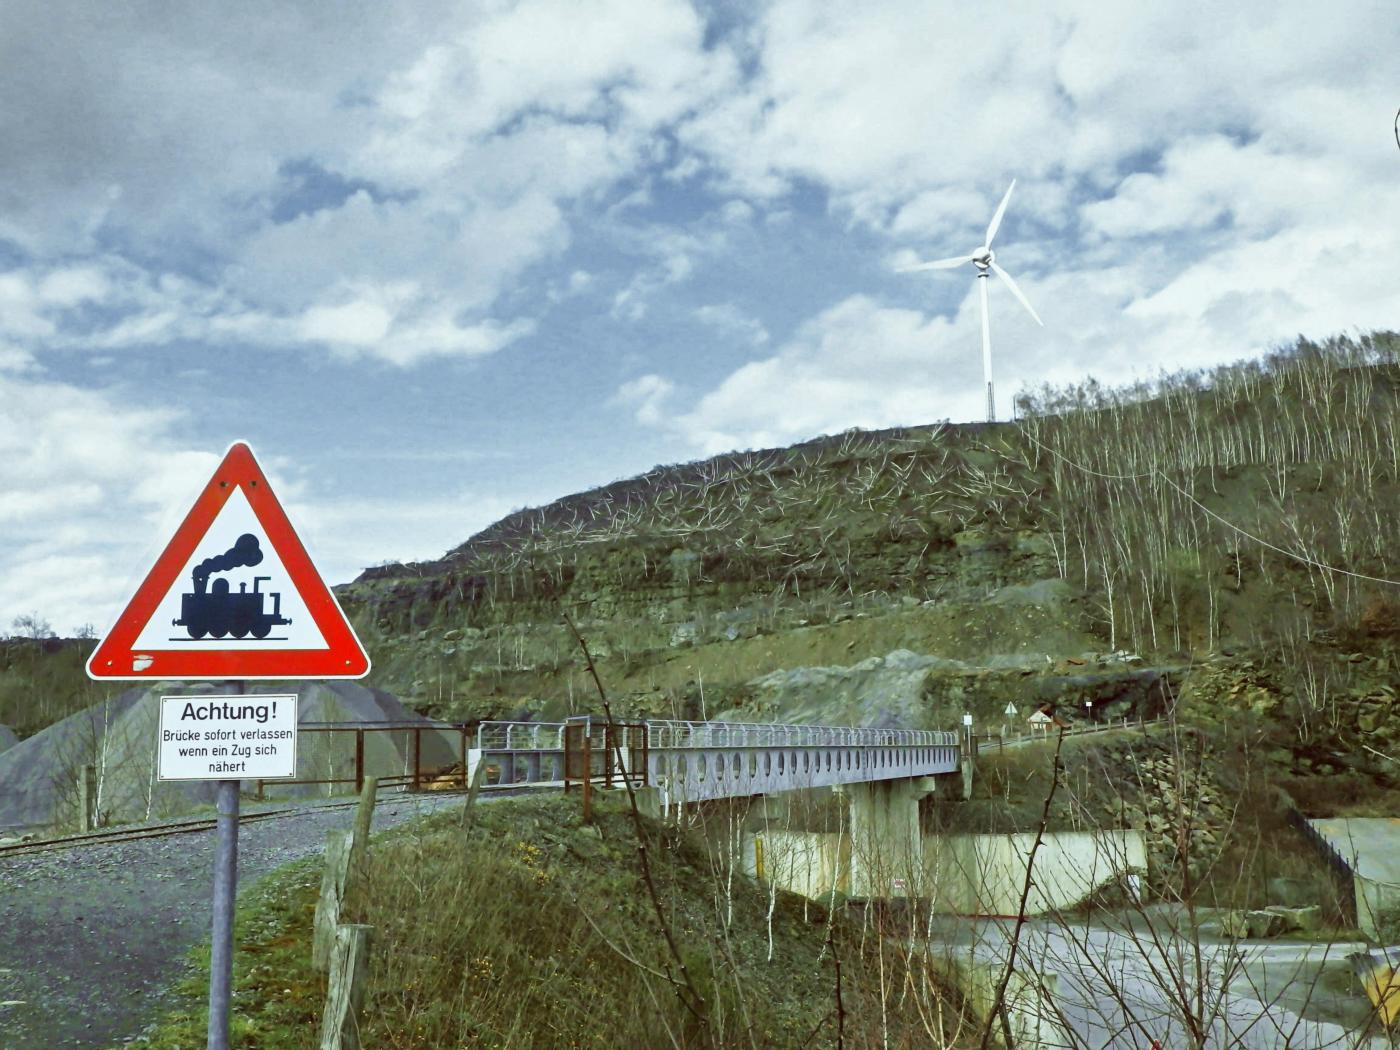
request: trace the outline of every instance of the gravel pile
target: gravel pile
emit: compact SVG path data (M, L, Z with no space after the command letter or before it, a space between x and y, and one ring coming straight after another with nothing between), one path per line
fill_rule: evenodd
M0 856L0 1049L17 1050L109 1047L136 1038L168 1001L170 985L183 973L187 950L209 935L214 836L212 831L5 858ZM299 814L250 823L240 828L239 880L242 890L279 865L323 851L327 831L351 826L354 808L308 807ZM381 796L374 818L377 830L437 809L461 804L461 796Z

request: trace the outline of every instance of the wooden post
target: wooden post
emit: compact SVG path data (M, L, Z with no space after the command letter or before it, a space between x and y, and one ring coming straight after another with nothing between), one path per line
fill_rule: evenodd
M329 972L329 984L322 1024L320 1050L360 1050L359 1015L367 979L369 946L373 927L366 925L339 925L334 932L334 943Z
M358 792L362 790L364 781L364 774L365 742L363 729L356 729L355 780L355 790Z
M79 827L82 832L92 831L98 825L96 810L97 795L96 788L96 766L91 764L81 766L78 786L79 804Z
M369 840L376 801L378 782L378 777L366 777L361 793L352 832L350 848L350 861L341 898L342 903L366 885L368 873Z
M328 833L325 865L320 893L315 912L313 928L312 962L315 969L325 971L330 965L340 913L349 872L354 831L332 831Z
M412 791L419 792L421 785L421 727L414 727L414 758L412 782Z
M609 724L604 729L604 741L605 745L603 758L604 772L604 784L609 790L612 786L612 778L614 757L618 751L618 744L615 734L613 725Z
M591 823L591 803L592 769L591 743L589 735L585 733L582 740L582 769L583 773L582 788L582 798L583 822L587 824Z

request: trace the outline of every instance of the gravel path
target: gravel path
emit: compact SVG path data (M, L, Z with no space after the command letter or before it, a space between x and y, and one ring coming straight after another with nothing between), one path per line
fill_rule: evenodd
M136 1037L167 1001L169 987L183 972L187 950L209 934L215 833L210 831L0 859L0 1050L59 1050L63 1048L107 1048ZM308 807L304 813L255 822L240 827L239 888L283 864L322 851L328 830L351 826L354 807L331 809ZM374 824L377 830L446 806L461 805L462 796L384 797L379 800Z

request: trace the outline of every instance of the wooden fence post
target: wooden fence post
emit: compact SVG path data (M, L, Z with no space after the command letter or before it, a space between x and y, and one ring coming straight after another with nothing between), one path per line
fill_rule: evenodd
M96 790L96 765L86 764L81 767L78 787L79 801L79 827L82 832L92 831L98 825L96 810L97 795Z
M368 950L373 926L346 924L335 928L333 950L330 963L328 992L324 1010L320 1044L321 1050L360 1050L359 1016L368 972Z
M367 868L369 840L376 801L378 784L378 777L365 777L354 822L348 878L342 900L365 885L368 874Z
M315 969L325 971L330 965L341 908L348 879L354 835L353 831L330 831L328 835L325 865L320 893L315 912L313 928L312 962Z

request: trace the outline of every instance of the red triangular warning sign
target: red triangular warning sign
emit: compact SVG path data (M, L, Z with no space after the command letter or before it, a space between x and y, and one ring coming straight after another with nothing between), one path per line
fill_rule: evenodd
M361 678L369 672L370 662L335 598L320 577L246 443L233 445L131 600L88 660L88 675L95 679L238 679Z

